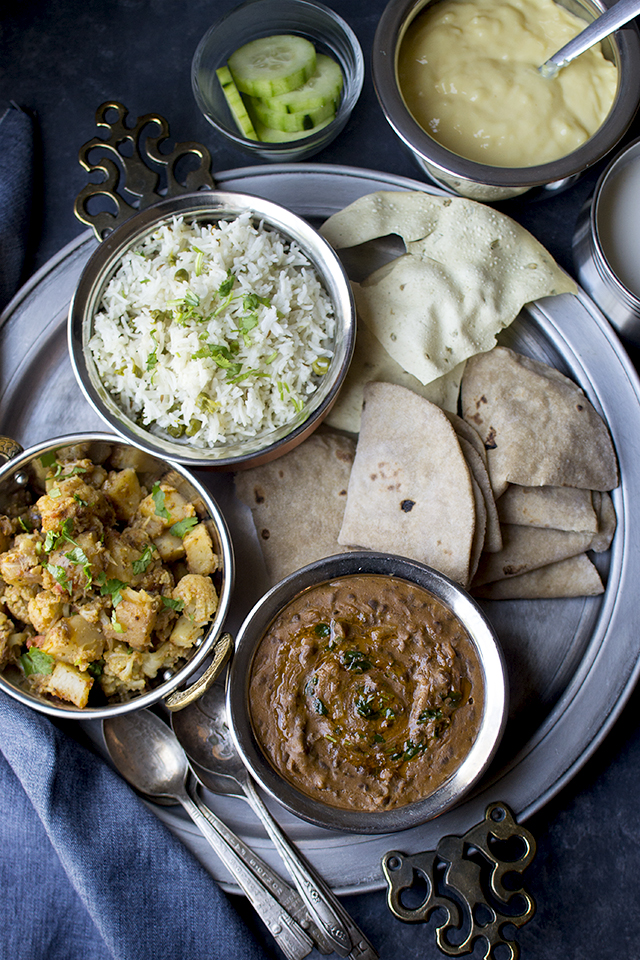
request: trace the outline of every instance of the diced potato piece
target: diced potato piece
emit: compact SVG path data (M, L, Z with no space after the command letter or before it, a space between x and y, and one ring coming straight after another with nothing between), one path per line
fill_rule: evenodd
M189 572L193 574L210 575L217 569L218 558L214 551L210 535L204 523L199 523L184 535L183 541Z
M67 663L57 662L51 674L42 688L46 692L61 699L69 701L79 708L84 708L87 704L90 691L93 684L93 678L88 674Z
M162 602L160 597L152 596L143 590L135 590L130 587L126 587L121 590L122 599L115 609L115 617L123 632L119 635L121 640L135 650L141 651L149 648L157 614Z
M41 557L38 550L42 543L41 537L37 533L17 534L12 548L0 555L0 575L6 583L19 586L38 584L42 582L42 576Z
M123 582L135 582L137 576L133 570L133 563L140 559L141 551L132 545L117 531L111 530L106 533L105 538L104 572L107 579L117 579Z
M125 469L131 467L139 473L153 473L157 468L157 461L145 452L136 448L128 446L121 446L114 448L111 454L110 461L114 468L119 469Z
M101 658L105 644L105 637L98 628L79 615L73 616L59 620L45 635L38 645L43 651L53 656L60 661L86 669L88 664Z
M123 470L110 472L103 486L103 491L114 507L117 518L128 522L132 520L142 499L142 492L136 472L131 466Z
M12 651L11 648L11 637L16 633L16 627L12 620L5 614L0 611L0 668L4 668L11 658Z
M159 483L159 489L164 495L164 507L169 517L161 516L157 511L158 507L152 493L141 501L138 511L140 525L145 529L151 539L154 539L174 524L179 521L195 515L195 507L190 503L173 487L165 483Z
M102 492L85 482L79 474L65 480L57 481L48 493L39 498L36 505L42 519L42 530L45 534L50 531L58 532L65 520L72 519L74 535L80 531L89 528L98 529L98 524L111 525L114 520L114 512L113 508Z
M64 602L60 595L50 590L44 590L28 601L28 613L29 619L38 634L44 634L62 617L63 613Z
M161 559L165 562L172 563L184 557L185 555L185 546L182 539L167 531L155 538L153 542L157 549Z

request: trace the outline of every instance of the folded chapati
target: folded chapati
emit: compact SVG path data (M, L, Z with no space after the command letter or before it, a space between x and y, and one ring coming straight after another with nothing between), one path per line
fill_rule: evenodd
M472 589L472 594L478 598L499 600L561 598L599 595L605 591L598 570L585 554L580 554L561 561L556 562L521 575L489 583Z
M609 549L617 526L617 518L611 495L607 492L594 491L592 494L594 506L598 521L598 529L591 543L591 549L595 552L603 552Z
M471 474L483 496L485 521L484 526L483 549L488 552L496 552L502 549L502 538L500 522L486 466L478 452L464 436L458 434L458 440Z
M578 488L550 486L532 487L510 484L497 502L497 509L501 522L522 525L596 533L598 529L598 519L594 508L592 491Z
M484 553L480 561L473 583L474 588L483 584L520 575L530 571L584 552L590 548L594 534L579 532L543 529L535 527L502 524L503 549L496 553Z
M365 386L360 435L349 482L346 507L338 541L342 545L390 552L426 563L463 585L467 585L476 523L475 501L470 473L455 432L447 417L437 406L398 385L374 382Z
M237 473L234 478L237 496L251 509L269 580L272 585L295 570L317 559L346 551L337 539L342 522L347 496L347 488L356 445L352 439L336 434L323 432L314 434L293 450L275 461Z
M524 304L545 296L566 292L576 293L575 283L560 269L546 250L531 234L510 218L481 203L461 198L435 197L425 193L383 191L364 196L326 220L320 231L337 250L396 233L405 241L406 252L353 286L358 311L365 324L399 365L424 384L447 374L466 358L492 348L497 334L514 320Z
M463 417L478 430L487 449L488 467L496 499L505 491L509 482L525 486L569 486L603 491L613 489L618 483L617 461L609 432L604 422L576 384L548 365L525 357L505 347L498 347L472 358L467 362L461 386L461 401Z

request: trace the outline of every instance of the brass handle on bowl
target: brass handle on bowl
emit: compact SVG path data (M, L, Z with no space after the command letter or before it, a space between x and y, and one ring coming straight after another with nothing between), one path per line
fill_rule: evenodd
M13 459L23 452L23 447L11 438L3 436L0 436L0 460L3 464Z
M103 135L94 137L82 146L79 152L79 163L88 172L102 174L101 182L91 182L81 190L75 201L74 212L80 221L92 227L99 242L122 223L147 206L162 199L199 191L215 189L215 182L211 172L211 155L206 146L192 141L175 144L170 152L161 152L160 147L169 137L169 125L166 119L157 114L148 114L138 118L133 126L126 125L128 112L125 106L117 101L107 101L96 110L96 124ZM97 197L106 198L111 208L106 210L90 210L90 201ZM186 157L197 163L196 168L180 175L178 172ZM125 190L128 196L138 198L132 203L128 202L120 190Z
M234 645L234 641L230 633L224 633L218 641L215 647L211 664L199 678L185 690L173 693L164 700L165 705L169 711L174 712L181 710L202 696L211 686L217 678L231 655Z

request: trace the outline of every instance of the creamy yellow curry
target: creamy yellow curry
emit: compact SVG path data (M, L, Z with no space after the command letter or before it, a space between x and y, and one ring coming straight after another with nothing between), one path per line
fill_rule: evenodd
M550 0L439 0L417 16L410 25L400 47L398 62L398 82L408 108L423 129L449 150L468 159L497 167L528 167L553 161L574 151L594 134L609 113L617 87L617 68L605 58L599 45L583 53L552 79L544 78L536 69L586 26L586 22Z

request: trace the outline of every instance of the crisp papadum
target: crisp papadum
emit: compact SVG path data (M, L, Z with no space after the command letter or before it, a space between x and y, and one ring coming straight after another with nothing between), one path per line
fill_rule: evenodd
M461 386L461 401L463 417L479 431L487 450L489 472L496 499L505 491L509 482L525 486L568 486L604 491L613 489L618 483L617 459L607 426L577 385L548 365L523 356L505 347L497 347L490 351L471 358L467 363Z
M472 588L472 594L478 598L499 600L528 599L545 599L595 596L604 593L604 588L599 572L585 553L577 555L517 576L496 581Z
M337 538L342 522L347 496L348 481L355 452L355 440L325 431L313 434L297 447L277 460L235 474L235 487L238 497L251 509L269 580L273 584L295 570L317 559L346 551Z
M423 384L444 375L468 357L492 348L497 334L514 320L524 304L545 296L577 291L576 285L535 238L512 219L483 204L462 198L436 197L420 192L381 191L362 197L327 220L320 231L337 250L393 234L403 238L407 252L352 286L360 317L396 361Z
M394 553L426 563L463 585L468 583L471 553L476 524L475 499L469 470L454 430L444 413L435 405L404 388L393 384L375 382L365 385L361 429L350 479L344 518L338 541L344 546L360 547Z

